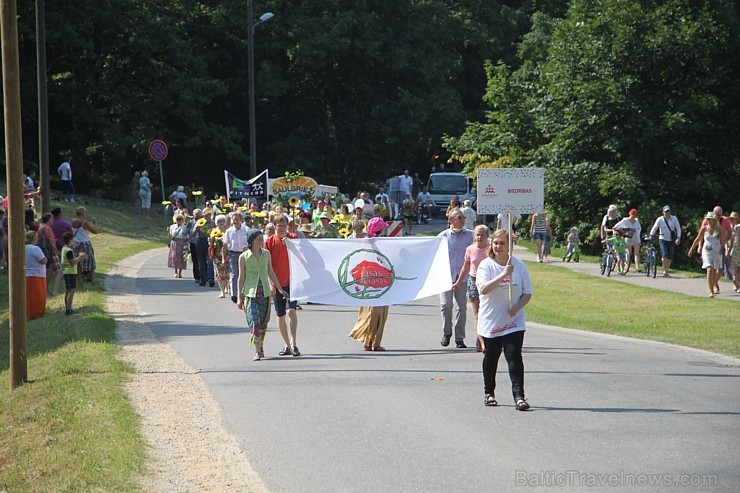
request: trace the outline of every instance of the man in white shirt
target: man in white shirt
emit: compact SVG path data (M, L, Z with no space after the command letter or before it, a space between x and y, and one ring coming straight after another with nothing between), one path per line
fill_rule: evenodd
M241 254L248 246L247 238L248 228L243 226L244 217L241 211L236 211L232 213L232 226L226 230L223 243L224 246L222 256L224 264L228 259L230 271L230 290L232 302L236 303L238 294L237 281L238 281L239 269L238 259Z
M464 228L472 230L475 228L475 221L477 217L475 210L471 208L472 200L468 199L464 201L464 206L461 210L465 217L465 223Z
M671 207L667 205L662 208L662 216L657 219L650 231L649 240L659 231L659 243L661 251L663 272L663 277L670 277L669 270L675 251L675 247L680 244L681 234L681 229L680 224L676 216L671 215Z
M58 173L61 179L64 190L64 195L68 195L64 197L65 201L75 202L75 191L72 179L72 175L71 164L72 158L70 157L67 161L63 162L58 168ZM66 197L70 195L70 198Z
M382 201L382 197L386 199L386 203L390 202L390 198L386 192L385 194L385 188L381 187L379 188L379 192L375 197L375 203L379 203Z
M431 208L432 204L431 195L428 191L428 187L424 185L422 193L421 191L417 198L417 204L422 204L423 215L427 218L431 218Z
M413 185L413 179L410 175L409 169L404 171L404 174L399 176L400 182L399 180L399 185L400 197L405 198L407 193L411 193Z

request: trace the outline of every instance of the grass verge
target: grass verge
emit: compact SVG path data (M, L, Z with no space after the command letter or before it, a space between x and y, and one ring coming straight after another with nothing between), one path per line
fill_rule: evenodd
M616 282L595 282L596 277L545 264L527 263L536 294L527 308L527 318L532 321L547 324L665 342L708 350L740 358L740 339L735 322L740 316L740 305L737 301L703 298Z
M116 358L120 348L115 343L115 322L105 311L105 295L101 287L107 272L121 259L142 251L164 245L165 234L163 218L155 218L147 222L129 213L87 206L90 216L97 216L102 233L93 237L98 272L96 287L86 284L77 291L74 304L81 312L73 317L65 316L62 295L48 299L46 316L28 323L29 383L13 391L9 390L9 355L8 286L7 277L0 282L0 400L0 491L49 492L111 491L120 492L141 492L136 478L143 471L144 443L137 418L127 400L122 387L131 369ZM68 218L74 214L70 204L59 203Z

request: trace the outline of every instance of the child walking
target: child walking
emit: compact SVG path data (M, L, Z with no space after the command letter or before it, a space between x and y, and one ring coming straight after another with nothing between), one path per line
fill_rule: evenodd
M78 313L77 311L72 309L72 305L77 286L78 264L86 258L87 254L83 252L76 256L73 250L74 240L74 235L71 231L67 231L63 236L64 245L61 252L62 265L63 269L63 276L65 284L65 293L64 297L65 305L65 314L70 315Z
M581 242L578 234L578 230L575 226L570 229L570 233L567 238L567 250L565 255L562 260L570 262L572 257L576 263L579 261L578 251L578 247Z

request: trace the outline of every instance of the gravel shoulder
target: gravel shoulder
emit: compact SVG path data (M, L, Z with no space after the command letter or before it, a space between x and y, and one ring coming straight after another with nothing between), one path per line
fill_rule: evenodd
M146 317L139 305L139 293L136 287L136 275L142 263L153 252L145 252L123 260L106 278L107 310L117 322L117 338L122 348L120 358L134 367L135 371L125 388L131 403L141 420L143 434L148 444L146 473L140 479L144 491L167 493L179 493L205 491L214 493L253 492L259 493L268 491L251 466L237 439L221 427L221 410L196 370L189 366L169 345L159 342L146 325Z

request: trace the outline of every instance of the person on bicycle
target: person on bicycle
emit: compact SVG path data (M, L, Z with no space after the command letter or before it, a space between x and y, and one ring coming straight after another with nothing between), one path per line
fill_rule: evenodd
M629 212L628 218L624 218L613 227L620 230L621 230L625 239L627 246L627 251L631 254L634 261L637 272L641 272L639 255L640 247L640 242L641 226L638 217L638 210L633 208Z
M565 256L563 257L563 261L567 261L570 262L572 258L578 247L581 243L578 233L578 228L574 227L570 227L570 233L567 238L567 248ZM578 259L575 259L575 262L578 262Z
M603 241L613 236L613 230L617 223L623 219L618 213L618 207L614 204L610 204L607 210L607 214L602 218L601 229L601 235L602 243L606 243Z
M416 200L418 205L420 203L423 209L423 213L427 218L431 217L431 206L432 204L431 195L428 191L428 187L424 185L422 192L419 193Z
M670 277L669 272L670 266L675 253L675 247L679 245L681 240L681 229L679 221L676 216L671 215L671 207L667 205L662 208L662 216L657 218L653 226L650 231L648 239L651 240L655 233L659 231L659 241L662 258L663 277Z
M606 245L610 245L615 251L617 259L617 270L620 275L625 275L627 270L627 245L621 230L614 228L611 237L603 241Z

